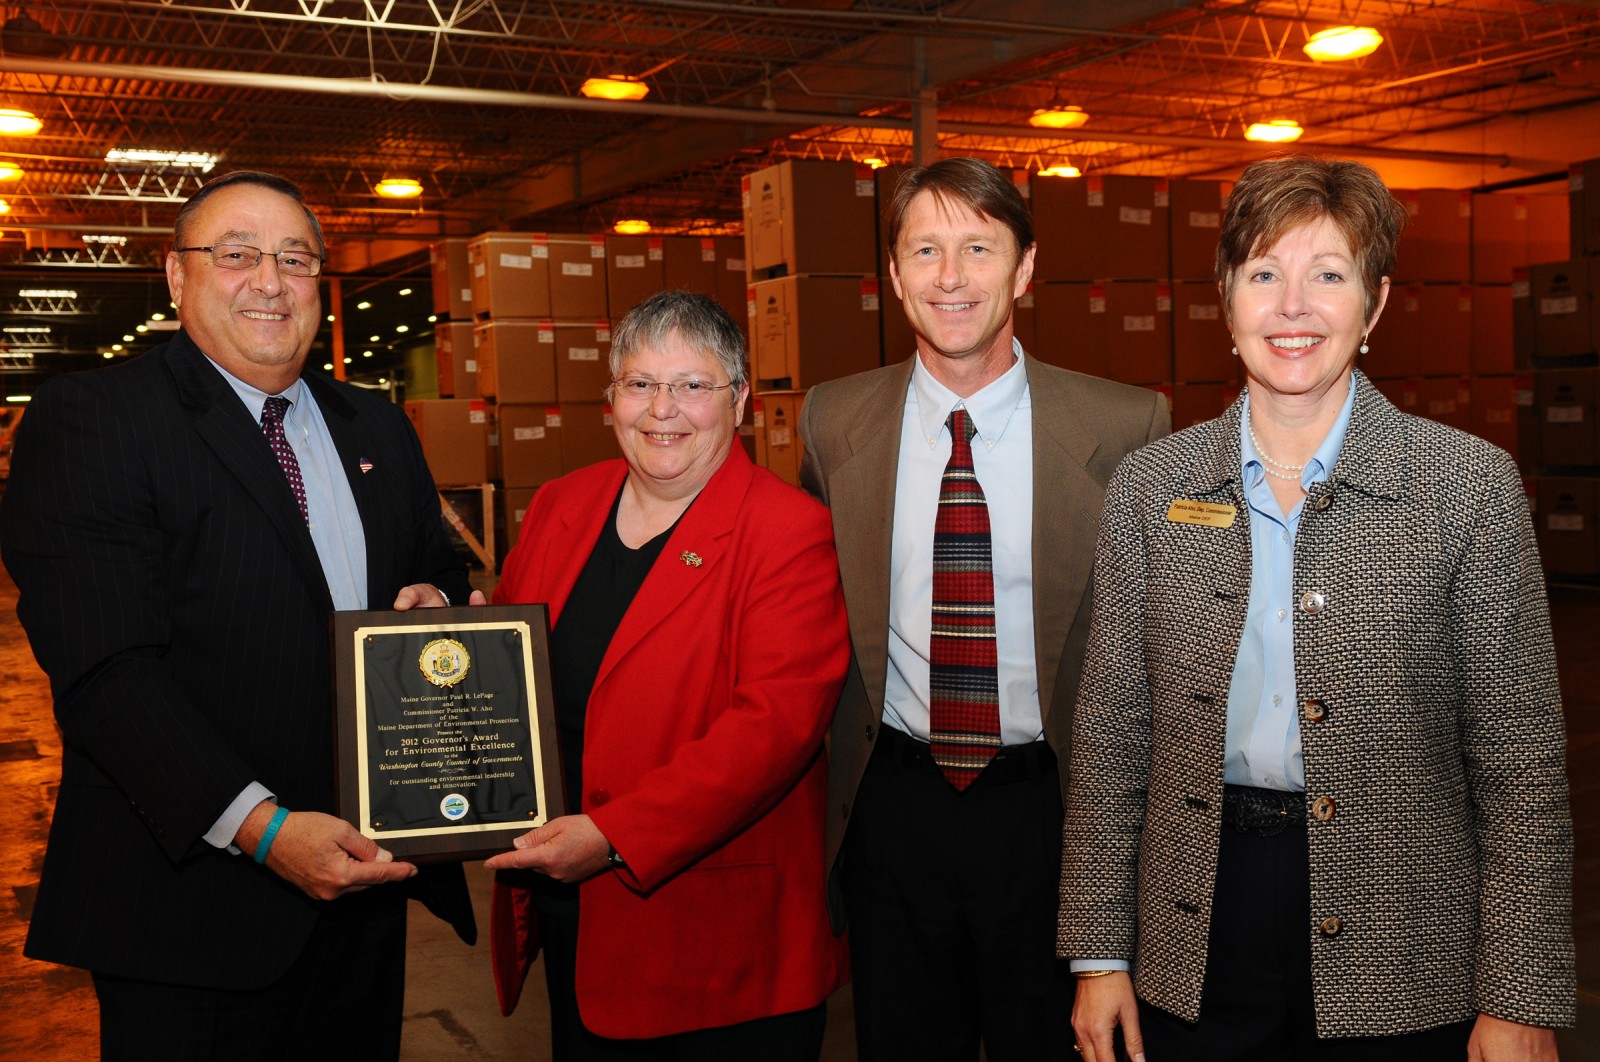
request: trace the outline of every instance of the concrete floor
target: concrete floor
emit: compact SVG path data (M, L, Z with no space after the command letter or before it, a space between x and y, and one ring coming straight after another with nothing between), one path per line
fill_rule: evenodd
M0 572L0 673L12 677L0 685L0 788L11 812L0 838L0 1048L0 1059L70 1059L76 1062L98 1059L96 1005L87 973L24 959L20 953L36 886L59 772L60 744L51 716L47 685L34 664L14 612L17 591ZM489 969L487 943L467 949L439 922L412 905L403 1055L407 1062L510 1060L525 1062L548 1058L547 1018L541 970L532 971L519 1008L510 1019L499 1016ZM1573 807L1577 813L1576 930L1580 987L1580 1026L1561 1035L1564 1062L1600 1062L1600 813L1600 664L1593 647L1600 628L1600 588L1555 587L1552 600L1567 715ZM848 987L830 1000L826 1062L847 1062L854 1057ZM487 925L489 876L476 866L468 869L481 927Z

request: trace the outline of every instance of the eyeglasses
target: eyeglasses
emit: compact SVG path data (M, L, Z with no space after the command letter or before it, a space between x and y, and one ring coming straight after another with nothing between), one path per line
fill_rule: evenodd
M663 387L681 405L699 405L710 401L716 393L729 389L733 384L713 384L708 381L692 378L673 381L660 381L641 376L627 376L613 380L607 391L612 400L650 401Z
M174 248L178 253L203 252L208 254L213 264L222 269L235 270L252 269L259 264L264 256L274 256L279 272L285 275L299 277L314 277L320 274L323 264L323 256L299 249L271 252L249 245L233 243L219 243L208 246L184 247Z

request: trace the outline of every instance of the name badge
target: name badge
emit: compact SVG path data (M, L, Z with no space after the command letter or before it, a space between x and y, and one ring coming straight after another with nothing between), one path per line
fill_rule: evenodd
M1231 527L1236 518L1237 509L1234 505L1213 503L1196 500L1178 499L1172 502L1166 515L1169 522L1224 528Z

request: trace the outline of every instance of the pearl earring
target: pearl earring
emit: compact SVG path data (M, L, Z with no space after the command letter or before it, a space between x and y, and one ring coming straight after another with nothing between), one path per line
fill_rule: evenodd
M1368 334L1364 333L1361 343L1359 347L1359 352L1366 355L1369 351L1368 340Z
M1231 348L1231 352L1233 356L1237 357L1239 353L1236 345Z

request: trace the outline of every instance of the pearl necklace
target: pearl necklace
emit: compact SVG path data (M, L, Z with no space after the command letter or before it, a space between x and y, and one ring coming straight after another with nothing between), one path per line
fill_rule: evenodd
M1253 428L1253 418L1248 416L1246 424L1249 437L1258 455L1263 461L1263 468L1266 473L1281 479L1299 481L1302 477L1298 474L1304 471L1305 465L1287 464L1276 460L1266 453Z

